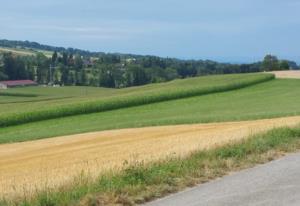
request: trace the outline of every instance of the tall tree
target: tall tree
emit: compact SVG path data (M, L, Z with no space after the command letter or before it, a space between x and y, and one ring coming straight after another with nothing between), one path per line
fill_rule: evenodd
M266 71L271 71L278 70L279 68L279 61L277 57L272 55L266 55L263 61L262 66L263 70Z
M283 60L281 61L280 61L279 65L279 69L282 70L289 70L290 68L288 61L284 60Z
M76 54L75 57L74 62L74 66L76 70L77 71L78 71L82 70L83 66L83 62L82 57L78 54Z
M1 60L0 65L0 80L7 80L8 78L8 76L6 75L4 71L4 66L3 68L4 64L3 66L2 62ZM2 60L2 58L0 59Z
M57 60L58 56L57 52L55 51L53 54L51 60L53 65L54 64L55 64Z
M50 62L48 58L42 53L38 53L36 56L37 72L36 70L37 75L37 79L39 83L44 84L48 83L49 81L49 70Z
M4 71L4 73L7 74L7 75L10 80L27 79L27 74L25 66L25 62L20 57L16 57L11 54L13 53L5 53L3 57L4 67L3 65Z

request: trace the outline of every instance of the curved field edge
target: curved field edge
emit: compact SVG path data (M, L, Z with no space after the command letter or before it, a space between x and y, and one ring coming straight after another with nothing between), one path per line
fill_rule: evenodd
M214 82L208 86L198 85L197 84L179 87L169 88L158 88L155 90L146 92L143 94L114 97L107 99L67 105L63 106L59 106L43 110L13 114L3 115L0 118L0 127L4 127L38 121L82 114L87 114L107 111L154 103L190 97L228 91L242 88L271 80L275 78L275 76L271 74L245 74L243 75L224 75L224 79L229 78L230 82L224 81ZM197 79L201 82L201 78ZM211 80L214 81L213 77Z
M239 142L210 150L195 152L184 158L170 158L158 162L154 162L146 164L139 162L129 166L124 165L124 169L120 172L111 172L101 175L95 180L91 180L88 175L83 173L74 179L73 183L56 189L46 189L42 192L38 193L33 197L28 197L9 201L4 199L0 204L1 206L12 205L32 206L45 205L57 206L60 205L129 205L140 204L152 200L197 184L206 182L225 175L231 172L247 168L276 159L287 152L293 152L300 149L300 126L293 128L284 128L274 129L248 138Z
M173 125L235 121L265 119L290 116L300 115L300 91L296 88L300 87L300 80L273 80L267 82L237 90L187 98L127 108L99 113L87 114L42 121L3 128L0 129L0 143L24 142L25 141L68 135L90 132L108 130L127 128L137 128L151 126Z

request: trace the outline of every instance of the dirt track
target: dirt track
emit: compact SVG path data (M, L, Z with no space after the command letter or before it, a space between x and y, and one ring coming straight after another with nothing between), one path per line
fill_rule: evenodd
M188 125L170 126L153 127L134 129L127 129L90 133L60 137L28 142L0 145L0 196L12 197L14 195L28 195L37 189L65 184L83 171L87 172L94 177L109 169L120 169L125 161L131 162L138 161L151 161L156 160L170 156L183 156L188 154L193 151L213 147L244 138L250 135L276 127L283 126L293 126L300 123L300 116L292 117L252 121Z
M276 78L287 78L300 79L300 70L292 70L288 71L277 71L269 72L275 74Z

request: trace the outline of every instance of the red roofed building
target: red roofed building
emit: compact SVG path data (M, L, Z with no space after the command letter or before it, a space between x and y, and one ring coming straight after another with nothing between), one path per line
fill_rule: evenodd
M9 81L0 81L0 90L1 88L3 89L15 87L33 86L35 86L39 85L35 82L31 80L11 80Z

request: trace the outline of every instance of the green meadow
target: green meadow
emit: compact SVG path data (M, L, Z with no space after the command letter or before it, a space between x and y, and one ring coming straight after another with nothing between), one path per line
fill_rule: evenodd
M0 100L1 104L0 111L0 127L15 125L26 123L77 115L101 112L160 102L202 95L238 89L259 83L272 80L274 76L270 74L247 74L239 75L220 75L179 80L158 84L151 84L146 86L123 89L84 88L66 87L53 88L45 87L36 87L9 89L0 94ZM24 97L24 95L31 95L31 97Z
M240 89L224 92L215 93L149 104L103 112L65 117L13 126L0 129L0 143L24 141L63 135L112 129L162 125L183 124L213 122L248 120L296 115L300 115L300 89L300 80L292 79L275 79L273 80L257 84Z

